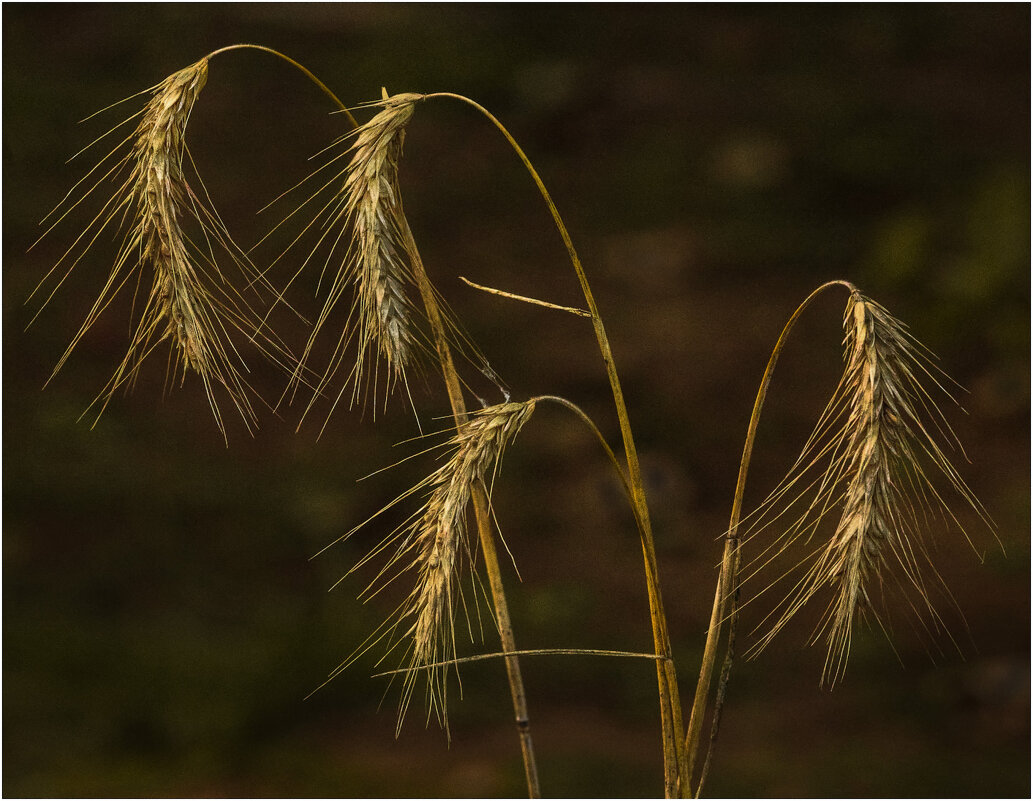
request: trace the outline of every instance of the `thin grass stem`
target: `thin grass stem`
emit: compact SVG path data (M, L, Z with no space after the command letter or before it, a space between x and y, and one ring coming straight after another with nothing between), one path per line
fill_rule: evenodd
M512 135L498 119L479 103L459 94L443 92L425 95L424 99L451 98L470 105L491 121L509 143L535 183L550 213L563 242L583 292L613 395L628 467L628 476L641 537L653 636L657 652L668 658L657 663L659 697L661 712L661 728L665 766L665 796L672 797L688 787L687 765L681 739L677 734L682 728L681 707L666 618L664 612L654 542L639 460L623 393L607 334L583 266L560 214L543 181L530 160Z
M249 43L240 43L220 48L208 54L206 58L210 59L217 55L231 51L243 49L253 49L271 54L287 62L300 71L321 89L338 107L340 112L344 114L353 128L357 128L358 124L348 108L320 79L304 66L292 58L270 47Z
M424 670L455 666L455 665L500 658L506 659L517 656L547 656L562 655L585 656L598 656L652 660L661 660L666 658L656 654L631 652L615 650L599 649L545 648L541 649L531 649L485 654L480 654L412 667L402 668L372 674L371 678L376 678L407 673L413 670Z
M685 738L685 751L688 755L689 775L694 775L699 748L702 726L717 656L718 643L726 620L729 627L727 649L713 714L712 732L700 779L693 795L697 798L702 791L718 726L734 652L737 611L735 604L737 574L740 558L738 530L747 477L760 416L775 367L790 333L803 312L817 296L830 287L840 285L853 292L854 287L847 282L838 280L824 284L816 289L800 304L784 327L766 366L751 415L741 460L729 526L725 536L725 544L701 669Z
M478 482L472 489L472 499L479 538L495 610L495 617L504 653L509 654L505 660L514 713L525 771L529 798L541 798L541 792L525 691L518 658L513 652L517 650L489 515L489 507L484 486ZM403 216L403 235L413 257L412 271L418 287L432 333L455 422L457 428L468 419L461 385L448 341L448 332L445 326L436 294L427 275L410 229Z
M587 317L592 317L592 313L579 308L569 307L548 302L512 293L478 284L468 279L463 276L459 276L461 281L474 288L488 293L515 300L543 307L567 312L578 316Z

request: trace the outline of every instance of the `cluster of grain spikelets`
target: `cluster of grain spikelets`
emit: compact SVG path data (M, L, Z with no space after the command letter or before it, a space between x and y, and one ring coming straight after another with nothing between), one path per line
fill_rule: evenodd
M331 363L319 388L323 388L340 367L345 347L354 334L358 350L350 377L354 402L363 391L371 393L375 405L378 368L382 360L386 367L387 394L398 381L405 383L406 369L412 364L417 344L416 312L407 294L413 285L412 267L414 254L409 228L402 209L398 173L406 125L412 116L416 96L403 95L385 100L383 109L355 132L350 148L351 158L343 177L341 187L328 208L334 223L326 229L340 235L350 229L352 233L340 268L332 279L327 300L313 330L305 352L306 356L326 319L343 295L354 290L350 320L354 319L354 328L347 326L340 339ZM373 361L373 375L367 377L368 362ZM331 256L338 244L334 241Z
M316 228L322 231L298 273L308 265L325 245L327 249L323 269L324 275L336 263L325 302L309 336L301 361L308 363L316 340L343 297L351 296L350 311L328 365L316 389L319 396L342 367L350 341L357 339L357 353L344 387L352 386L352 401L372 399L375 406L380 364L385 364L387 393L400 382L406 385L406 371L412 364L420 342L419 327L409 293L414 284L412 271L413 245L401 203L398 172L406 125L411 118L416 95L402 95L384 100L384 108L363 126L339 138L329 150L340 144L349 145L305 179L305 183L350 155L347 164L336 172L293 212L288 219L329 191L329 197L303 231Z
M215 245L229 256L249 288L270 288L233 241L212 206L193 192L185 177L184 158L189 158L184 136L191 113L208 74L208 59L203 59L171 75L155 87L146 106L94 142L100 142L131 121L140 118L134 130L95 165L51 214L60 214L47 233L100 187L115 184L115 191L41 283L41 287L63 263L68 265L45 302L44 306L109 225L123 240L102 291L53 372L58 373L80 340L127 283L134 287L134 308L147 272L151 283L135 324L128 352L94 405L100 403L99 416L116 390L134 385L144 359L163 341L171 342L168 379L184 381L188 370L200 375L217 424L225 436L225 426L216 397L216 387L223 387L250 429L256 421L250 388L241 372L246 368L230 338L230 329L237 329L272 359L287 368L289 351L271 337L240 292L231 289L216 262ZM187 216L197 222L203 242L194 242L182 225Z
M326 195L326 199L291 247L313 228L320 233L301 270L325 250L322 271L332 273L325 302L310 335L300 362L306 365L312 356L314 344L343 297L351 297L351 306L328 363L316 388L315 398L323 394L348 359L350 370L334 400L334 406L351 387L351 405L376 406L379 387L383 387L385 400L399 384L409 389L408 372L419 365L419 356L429 348L425 315L419 311L411 296L420 293L420 282L427 280L403 208L399 179L399 166L407 126L422 95L407 93L390 96L372 105L380 109L370 120L337 140L328 152L339 146L346 146L301 183L305 183L328 169L333 173L287 219ZM477 351L463 334L441 298L434 294L452 345ZM357 344L353 360L347 356L352 340ZM435 292L427 282L424 291ZM347 157L344 168L337 166Z
M398 724L400 728L421 671L426 673L427 717L434 715L447 730L447 663L455 656L455 620L461 609L469 623L467 603L461 587L462 563L467 562L473 580L474 554L467 531L467 513L475 487L484 486L489 494L504 451L533 413L536 399L525 402L508 402L478 410L459 426L444 446L449 454L447 461L396 500L392 505L416 493L425 493L424 505L348 572L353 572L383 553L390 555L362 596L370 598L403 574L415 574L415 587L400 606L329 678L336 676L361 655L382 642L387 650L380 661L401 647L405 666Z
M801 454L783 482L759 508L745 536L748 540L784 517L792 520L784 532L748 565L748 582L762 566L797 543L806 543L809 551L782 579L795 578L792 588L765 619L774 621L754 649L761 650L809 600L826 590L830 596L811 641L825 640L828 650L822 681L834 684L845 670L856 618L871 614L885 630L874 603L888 592L902 594L921 628L942 628L943 622L933 605L933 589L950 598L950 591L933 563L924 532L933 516L951 520L965 532L929 476L938 471L958 496L989 524L985 511L957 472L938 440L961 448L932 396L922 385L926 380L945 392L936 377L941 374L923 348L885 308L853 290L844 314L846 371ZM839 514L833 536L813 546L816 528L829 514Z

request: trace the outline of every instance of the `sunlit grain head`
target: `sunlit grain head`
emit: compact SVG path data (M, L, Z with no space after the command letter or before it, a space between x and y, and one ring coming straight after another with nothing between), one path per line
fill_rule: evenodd
M951 600L950 592L934 561L930 538L949 523L965 532L949 504L946 490L989 523L986 512L961 478L946 452L961 449L934 396L951 399L942 386L946 379L923 346L884 308L854 289L844 312L844 372L837 388L797 461L784 480L752 516L745 534L748 548L761 532L783 531L746 565L747 589L768 574L760 568L786 557L794 566L760 592L788 583L790 587L765 620L767 627L755 650L763 649L806 603L819 598L825 606L811 640L825 642L828 652L823 679L832 684L844 674L857 619L870 617L885 630L890 626L880 611L887 595L899 596L917 624L929 632L945 628L934 601L936 596ZM820 526L825 519L837 520L829 535Z
M134 294L135 315L128 352L95 402L98 417L117 390L132 387L146 358L163 343L170 345L168 380L182 383L191 372L200 377L217 424L225 436L225 425L216 393L225 391L249 428L257 422L246 368L230 333L235 332L286 368L291 363L288 351L269 333L244 295L256 298L270 287L231 238L204 191L196 194L187 179L187 165L192 166L185 138L190 115L208 76L208 59L203 59L171 75L144 94L150 94L144 107L94 142L90 148L108 139L126 124L136 120L135 129L97 162L50 215L54 220L44 237L78 208L108 190L112 193L36 290L49 286L46 304L76 266L96 248L106 230L122 241L101 292L53 372L58 372L84 336L120 292L128 287ZM216 251L235 268L230 276L218 264ZM242 287L232 288L231 277Z

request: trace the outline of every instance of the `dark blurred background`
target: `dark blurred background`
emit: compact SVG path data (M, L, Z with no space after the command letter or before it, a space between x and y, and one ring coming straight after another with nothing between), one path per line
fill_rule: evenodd
M846 680L832 692L818 689L824 651L806 647L808 619L797 620L768 652L736 667L708 793L719 796L1029 796L1029 752L1029 96L1030 11L1028 5L700 6L664 5L4 5L3 795L19 796L522 796L522 772L501 663L479 662L462 670L464 699L452 705L452 746L433 723L425 731L418 701L396 742L393 695L367 657L309 700L302 700L393 607L355 601L371 572L326 591L378 538L382 525L310 561L309 557L416 480L427 461L355 481L411 452L416 426L400 400L374 421L341 409L317 440L324 408L295 434L300 407L265 415L254 439L232 418L226 448L196 380L164 393L164 355L153 356L134 394L116 398L95 428L76 419L111 375L127 344L126 310L112 308L45 392L41 388L102 284L116 247L103 239L29 331L28 293L79 232L71 221L27 254L45 215L90 164L66 159L124 116L119 110L77 126L80 119L225 45L248 40L278 48L306 64L351 105L389 91L459 91L486 104L513 130L551 188L585 263L610 333L644 462L684 699L690 703L745 429L758 380L783 322L811 288L831 278L851 279L903 319L968 391L949 416L968 452L959 469L996 520L1004 552L969 510L957 507L979 554L955 530L934 529L937 562L968 622L944 609L962 654L941 634L930 644L901 624L889 645L880 631L858 633ZM616 445L617 431L601 361L584 320L476 293L456 277L578 306L577 283L533 184L496 132L469 109L440 101L417 109L402 168L407 211L432 277L517 395L560 393L587 408ZM523 581L506 570L517 640L522 647L652 648L635 529L595 443L560 410L542 408L508 453L494 502ZM192 152L215 204L242 245L256 242L285 211L256 212L311 169L306 159L343 130L323 96L288 66L261 53L218 56L189 127ZM653 796L663 789L654 670L647 662L542 656L523 661L544 792L554 796ZM814 305L784 355L762 423L746 506L763 499L795 457L840 373L842 291ZM416 390L427 419L445 411L443 395L432 380ZM255 385L275 400L283 378L256 364ZM744 611L745 631L763 618L762 601Z

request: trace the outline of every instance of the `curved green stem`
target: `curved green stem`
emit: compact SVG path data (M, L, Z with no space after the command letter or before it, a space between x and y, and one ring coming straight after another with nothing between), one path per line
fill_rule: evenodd
M575 270L590 313L594 330L612 391L626 456L629 482L642 544L654 642L657 653L668 658L664 661L658 661L657 665L665 764L665 794L670 797L688 789L687 763L679 734L682 728L681 706L660 588L655 548L639 460L622 389L616 369L610 344L585 272L566 227L544 183L524 151L501 122L485 108L471 99L457 94L443 92L425 95L424 99L451 98L470 105L491 121L509 143L531 176L548 208Z
M853 285L843 279L824 283L812 292L796 309L785 325L767 363L752 411L741 460L729 526L726 533L724 550L707 637L701 669L685 739L685 748L688 758L690 777L695 773L697 755L701 746L700 736L716 659L718 643L726 620L729 625L727 651L714 708L712 732L702 772L694 796L699 797L706 778L724 699L724 695L734 653L735 631L737 608L735 601L739 554L739 540L738 531L747 476L760 417L775 367L790 333L801 315L814 299L826 289L838 285L854 291Z
M338 106L339 110L345 114L352 127L357 128L358 124L345 104L318 78L309 70L297 61L274 49L265 46L247 43L241 43L220 48L208 54L205 58L210 59L217 55L231 51L243 49L253 49L274 55L290 64L299 70L314 83Z

